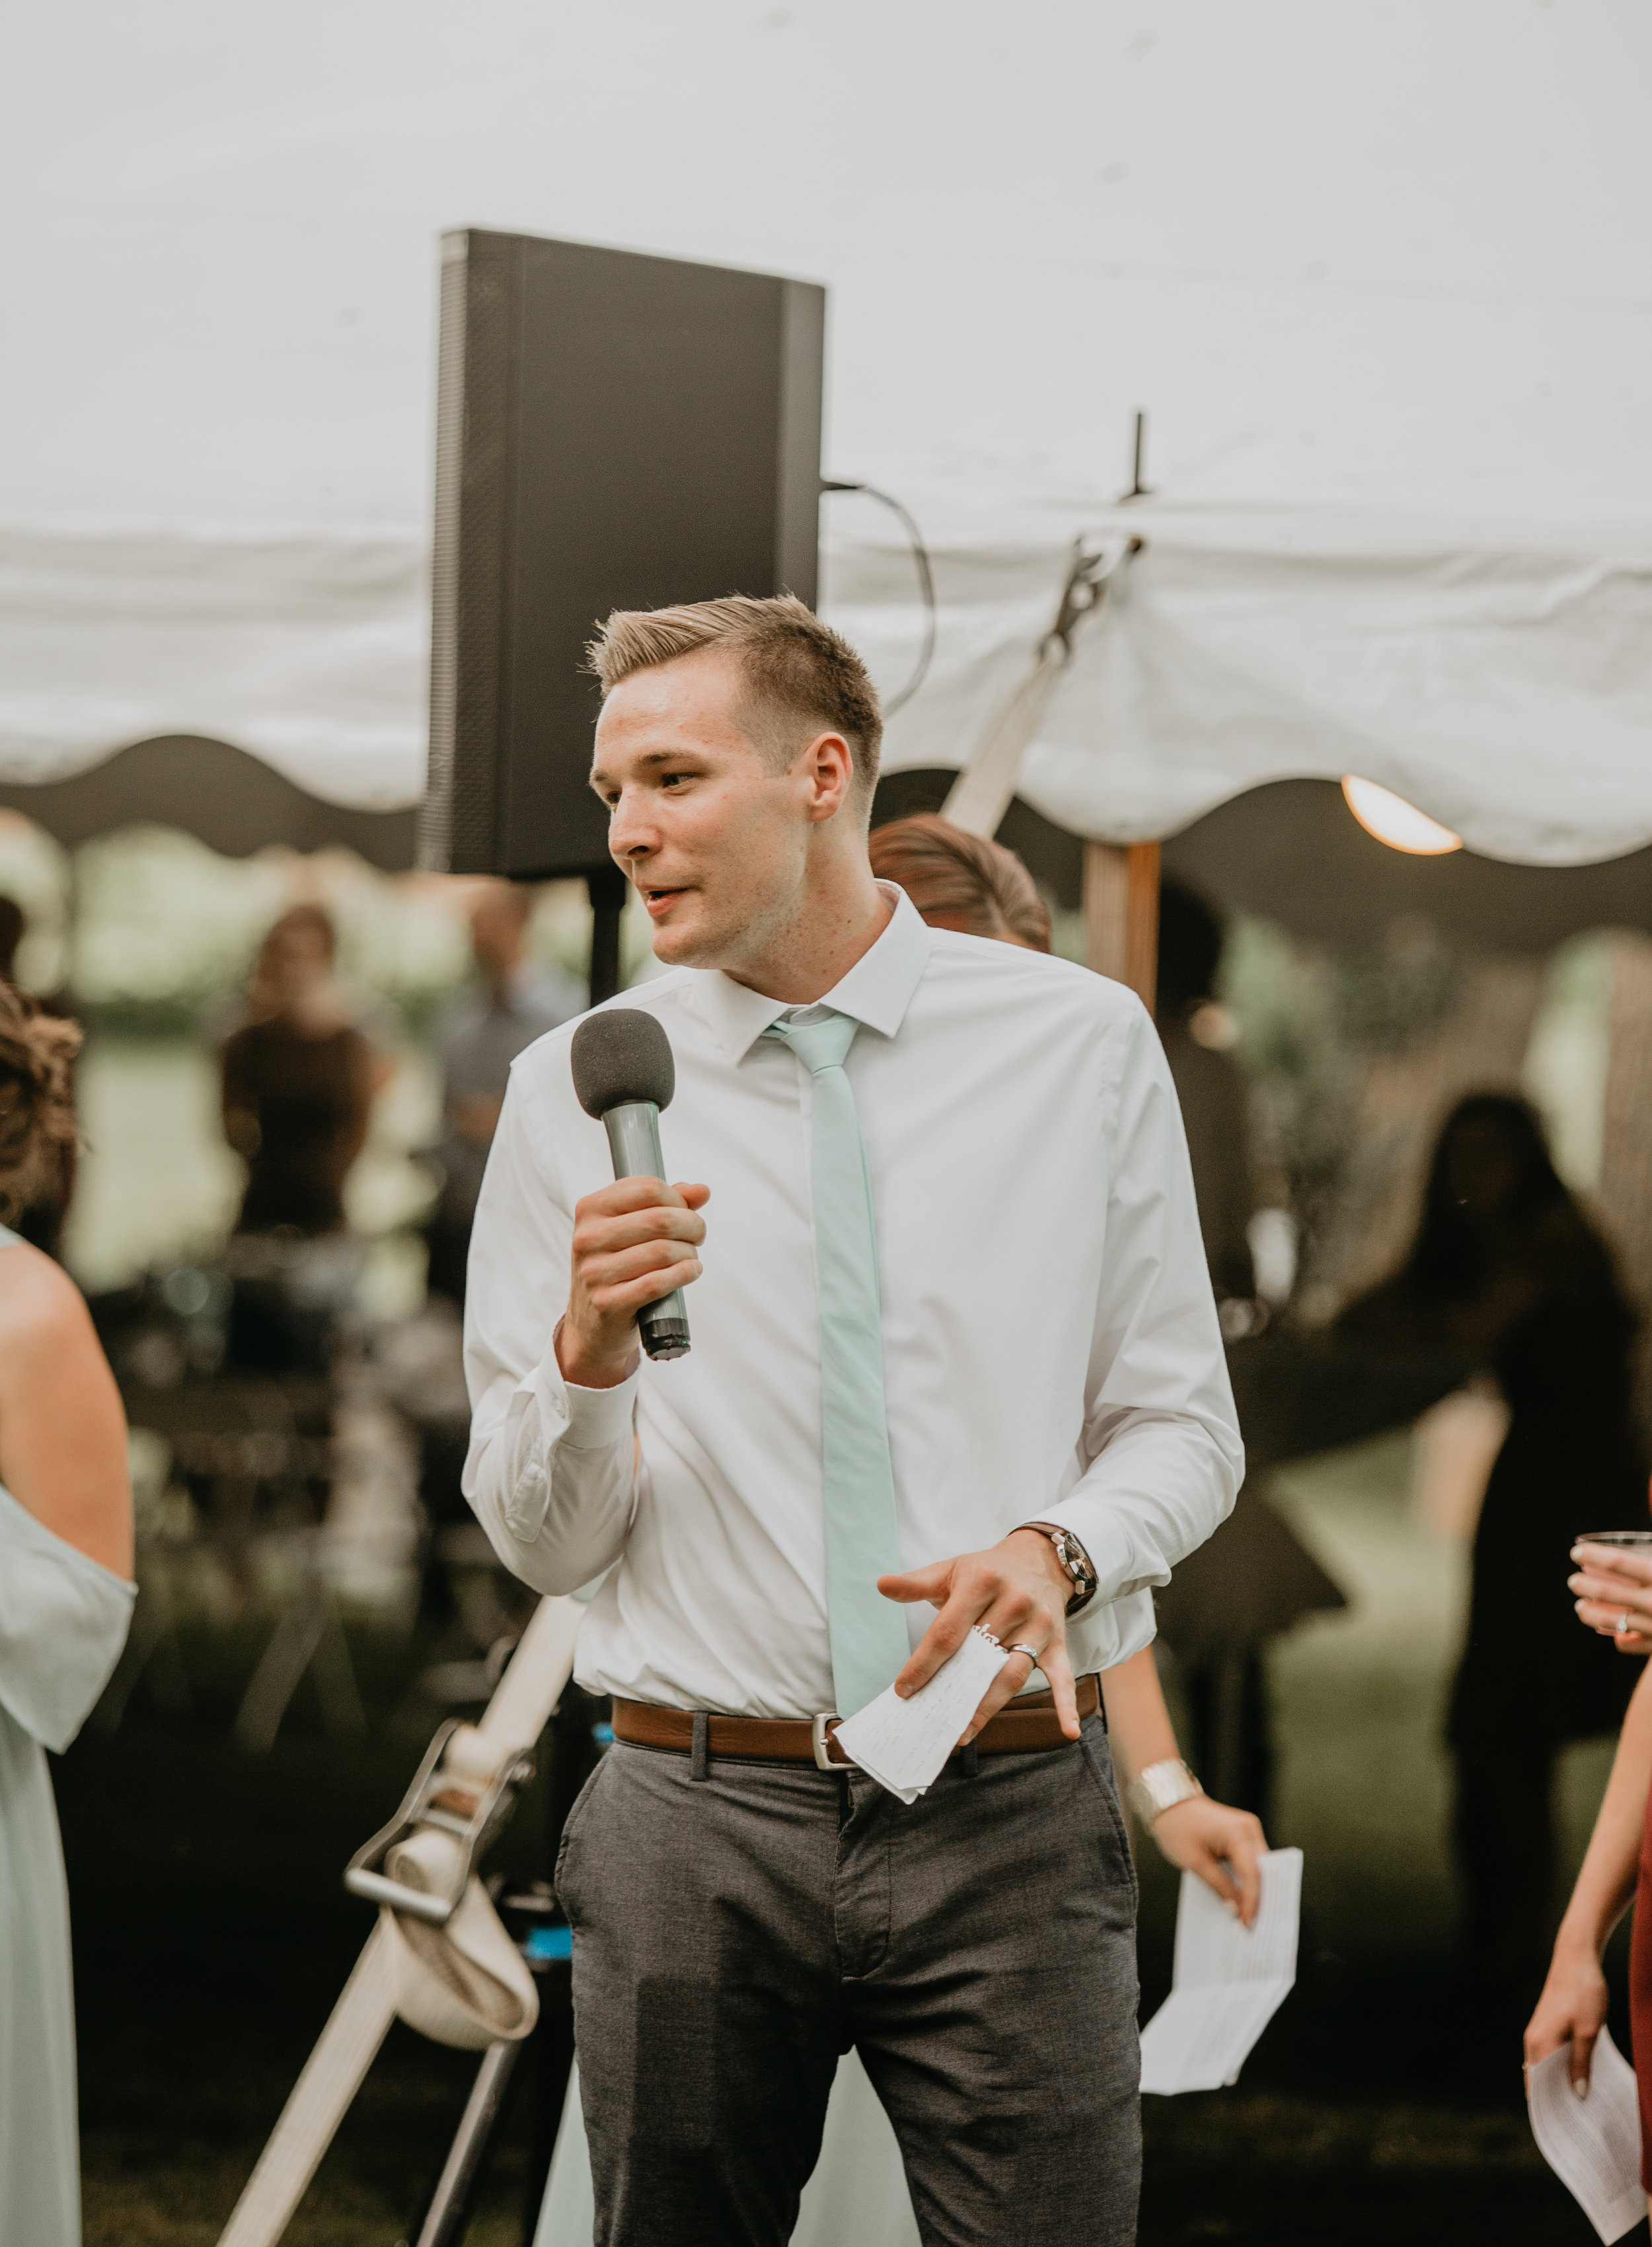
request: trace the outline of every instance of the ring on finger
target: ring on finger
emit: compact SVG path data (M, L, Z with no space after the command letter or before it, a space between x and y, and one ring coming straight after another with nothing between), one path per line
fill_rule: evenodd
M1632 1620L1628 1610L1625 1610L1621 1613L1616 1627L1617 1635L1629 1635L1633 1629Z
M1035 1670L1039 1666L1040 1655L1038 1650L1023 1643L1017 1643L1006 1647L1002 1650L1007 1656L1013 1654L1022 1654L1027 1656Z

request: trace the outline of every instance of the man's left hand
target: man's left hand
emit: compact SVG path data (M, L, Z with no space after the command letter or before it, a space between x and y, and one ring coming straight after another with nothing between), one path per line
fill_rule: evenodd
M929 1681L961 1646L971 1628L979 1625L1007 1648L1015 1643L1037 1649L1036 1663L1024 1652L1009 1656L959 1742L966 1745L995 1712L1023 1688L1035 1666L1048 1678L1063 1733L1073 1741L1080 1737L1075 1681L1066 1645L1066 1605L1073 1587L1048 1539L1037 1531L1020 1529L990 1548L904 1574L882 1576L877 1587L884 1596L905 1603L928 1602L941 1610L894 1683L898 1694L907 1698Z

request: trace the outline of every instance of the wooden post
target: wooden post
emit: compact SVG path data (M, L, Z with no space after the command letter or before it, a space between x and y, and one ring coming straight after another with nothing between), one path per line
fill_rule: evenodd
M1129 985L1151 1012L1155 1007L1161 848L1157 841L1121 846L1090 841L1084 848L1083 895L1088 938L1088 963L1092 970Z

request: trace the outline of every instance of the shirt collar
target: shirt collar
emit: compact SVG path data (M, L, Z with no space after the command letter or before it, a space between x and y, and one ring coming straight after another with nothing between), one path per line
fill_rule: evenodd
M876 940L834 988L816 1004L853 1018L888 1038L896 1035L925 971L931 949L930 931L907 895L893 883L880 880L877 885L891 907L891 918ZM793 1010L793 1003L761 995L718 971L703 971L697 978L697 993L705 1018L731 1061L738 1064L775 1020Z

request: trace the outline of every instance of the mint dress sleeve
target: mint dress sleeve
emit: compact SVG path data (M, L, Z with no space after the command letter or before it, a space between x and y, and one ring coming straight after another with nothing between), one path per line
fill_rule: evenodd
M0 2241L36 2247L80 2247L77 2086L67 1891L46 1751L65 1749L91 1711L120 1655L136 1589L59 1539L0 1488Z

